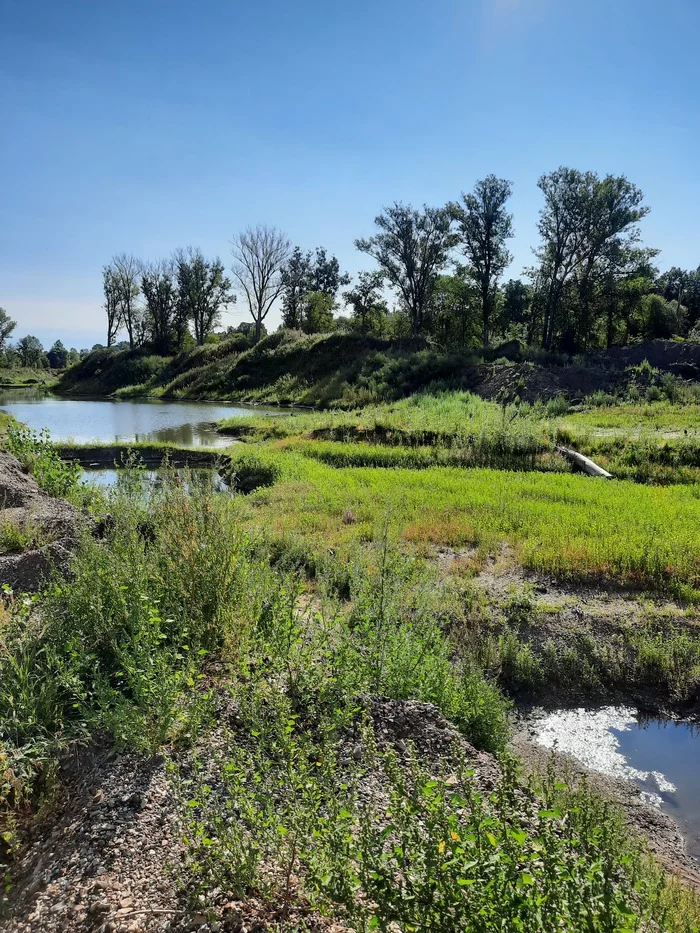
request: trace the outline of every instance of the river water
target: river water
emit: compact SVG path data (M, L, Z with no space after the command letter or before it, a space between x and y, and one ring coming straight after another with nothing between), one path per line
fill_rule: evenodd
M285 414L277 410L243 406L232 403L155 400L68 399L46 394L39 390L25 389L0 390L0 408L11 413L17 420L37 431L48 427L53 442L100 443L128 443L136 441L164 442L187 446L222 447L230 445L233 440L217 433L213 422L237 415Z
M633 782L638 786L641 797L649 803L659 807L676 820L685 836L688 853L700 860L700 729L697 724L642 716L635 708L618 706L593 709L577 708L546 713L533 718L528 724L537 744L571 755L591 770Z

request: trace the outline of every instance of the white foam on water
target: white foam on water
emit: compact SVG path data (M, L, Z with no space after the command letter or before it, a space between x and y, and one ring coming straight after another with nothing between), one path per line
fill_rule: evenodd
M633 767L621 752L618 739L613 730L628 731L637 726L636 712L633 708L612 706L593 710L581 708L550 713L530 723L538 744L572 756L590 769L613 777L633 781L646 786L640 794L644 800L657 806L662 802L660 793L675 793L677 787L658 771L644 771ZM648 785L654 786L657 794Z

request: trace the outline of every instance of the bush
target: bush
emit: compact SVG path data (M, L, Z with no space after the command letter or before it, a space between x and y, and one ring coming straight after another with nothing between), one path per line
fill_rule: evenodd
M231 464L230 475L230 482L233 487L240 492L249 493L259 488L273 486L281 474L280 466L270 460L266 460L254 454L247 452L235 457Z

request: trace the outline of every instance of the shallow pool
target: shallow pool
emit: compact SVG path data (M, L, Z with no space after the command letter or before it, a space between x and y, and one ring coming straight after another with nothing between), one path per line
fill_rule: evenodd
M645 717L632 707L611 707L590 710L582 708L558 711L535 716L528 724L537 744L571 755L591 770L636 782L644 799L661 808L677 821L686 838L688 853L700 859L700 730L697 724Z

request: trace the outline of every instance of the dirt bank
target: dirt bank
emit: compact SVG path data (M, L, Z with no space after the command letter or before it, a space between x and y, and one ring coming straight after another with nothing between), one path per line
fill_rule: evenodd
M53 498L40 489L33 477L24 471L18 460L6 452L0 451L0 521L6 532L4 538L10 540L9 530L19 529L24 537L33 541L34 545L21 550L8 550L0 554L0 584L6 584L18 591L31 591L37 589L53 568L65 571L76 542L76 535L80 526L88 521L79 511L65 501ZM4 547L12 548L11 542Z

